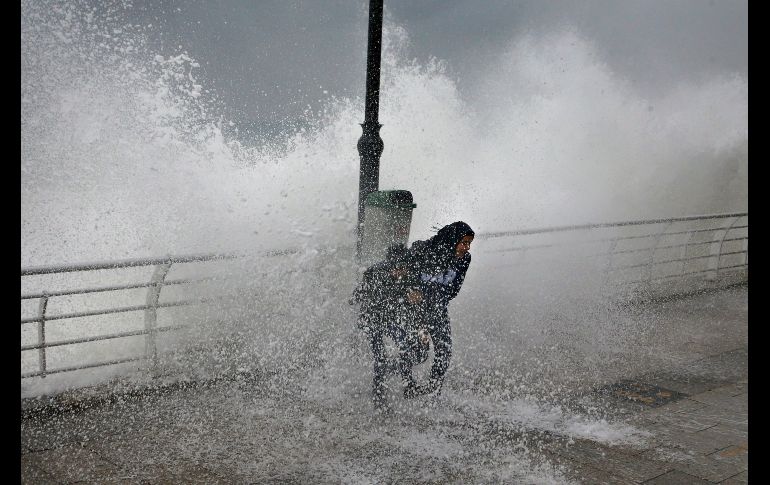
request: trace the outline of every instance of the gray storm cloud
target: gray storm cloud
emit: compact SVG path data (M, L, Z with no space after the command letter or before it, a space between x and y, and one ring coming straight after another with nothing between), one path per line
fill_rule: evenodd
M506 47L521 36L542 36L566 29L575 29L596 47L595 54L642 95L660 94L676 83L705 79L725 73L748 74L748 2L684 0L674 1L627 1L591 0L579 2L506 1L494 0L481 2L385 0L386 23L402 26L410 33L409 55L424 63L435 57L447 63L447 74L455 80L462 92L472 92L483 74L494 68ZM230 117L240 120L285 120L303 116L308 106L317 111L328 94L347 97L363 95L368 1L206 1L176 2L137 3L123 13L129 21L154 22L157 28L152 37L158 49L169 54L184 50L202 63L202 74L221 98Z

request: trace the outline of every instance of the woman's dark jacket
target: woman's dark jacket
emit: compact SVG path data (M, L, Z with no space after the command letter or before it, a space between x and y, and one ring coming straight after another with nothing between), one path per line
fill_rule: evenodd
M455 251L458 242L466 235L474 235L472 229L465 222L456 222L442 228L436 235L426 241L415 241L410 248L401 255L376 264L366 270L361 283L354 292L353 299L361 303L362 317L369 316L366 320L383 320L382 324L394 320L400 312L407 311L414 306L407 303L407 293L411 290L419 290L423 295L423 301L419 306L420 310L434 316L446 316L448 302L457 295L462 285L472 257L468 252L460 259L456 258ZM401 269L404 274L400 278L393 276L393 271Z

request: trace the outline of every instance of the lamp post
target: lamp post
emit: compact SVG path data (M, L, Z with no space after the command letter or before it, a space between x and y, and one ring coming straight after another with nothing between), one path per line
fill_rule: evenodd
M366 78L365 119L361 125L363 132L357 143L360 161L357 238L357 257L360 262L361 255L361 245L365 228L364 213L364 202L367 195L378 190L380 157L384 148L384 144L379 134L381 125L378 121L381 53L383 0L370 0L369 7L368 38Z

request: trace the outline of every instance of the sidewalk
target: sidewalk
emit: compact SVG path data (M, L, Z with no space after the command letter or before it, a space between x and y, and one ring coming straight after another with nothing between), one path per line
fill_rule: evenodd
M622 422L650 435L641 446L616 445L516 423L485 407L490 403L475 397L476 408L426 409L411 405L389 417L374 417L365 397L350 399L343 406L311 399L295 389L277 386L269 380L226 380L190 387L178 387L138 396L123 396L107 402L83 404L80 408L24 418L21 427L21 483L39 484L98 483L126 484L192 483L211 484L240 483L532 483L649 484L748 483L748 342L710 354L709 346L694 347L696 359L586 391L586 396L618 415ZM703 307L708 298L686 302L713 317L721 335L736 328L745 330L745 293L736 298L739 311Z
M567 464L573 471L570 475L582 483L601 484L741 484L748 483L748 353L745 347L702 359L681 369L658 372L606 389L606 399L615 401L618 407L625 408L629 422L653 435L643 448L610 447L587 440L576 441L572 446L566 446L560 442L553 442L546 448L553 458Z

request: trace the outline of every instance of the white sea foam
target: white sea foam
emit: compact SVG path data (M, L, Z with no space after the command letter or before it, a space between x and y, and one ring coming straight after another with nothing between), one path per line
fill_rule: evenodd
M309 397L330 404L356 396L365 407L368 370L361 359L352 368L346 351L353 330L346 300L355 278L354 267L340 256L320 257L318 247L353 245L358 185L358 141L364 101L329 96L322 114L309 114L301 129L278 140L238 137L217 106L220 101L200 78L198 61L183 51L153 53L145 39L154 26L121 23L110 7L75 1L61 4L25 0L22 5L21 148L21 265L27 266L199 252L242 251L248 260L227 268L236 297L212 311L192 310L175 317L201 323L181 343L207 348L214 369L255 365L289 370L316 366L304 384ZM411 240L431 236L431 227L463 219L479 232L576 223L745 210L747 206L747 80L734 72L671 89L654 98L641 96L602 60L596 48L576 30L560 30L512 37L509 48L484 71L476 88L462 94L441 60L421 64L407 57L409 34L403 27L385 22L380 120L385 148L381 162L380 187L412 190L416 201ZM600 381L625 368L617 363L655 328L655 315L641 317L613 312L593 292L589 264L568 273L564 264L522 266L507 255L484 254L484 242L478 239L463 293L451 304L456 348L451 370L458 388L466 387L507 400L496 416L531 427L609 443L629 443L640 436L634 428L516 401L515 391L558 394L564 384ZM300 248L300 254L269 263L255 256L267 249ZM191 373L208 370L200 361L186 362L183 355L177 363ZM212 285L189 293L203 297L224 285ZM30 393L51 391L53 384L40 383ZM477 375L494 376L486 383L476 383ZM302 360L308 354L324 362Z

